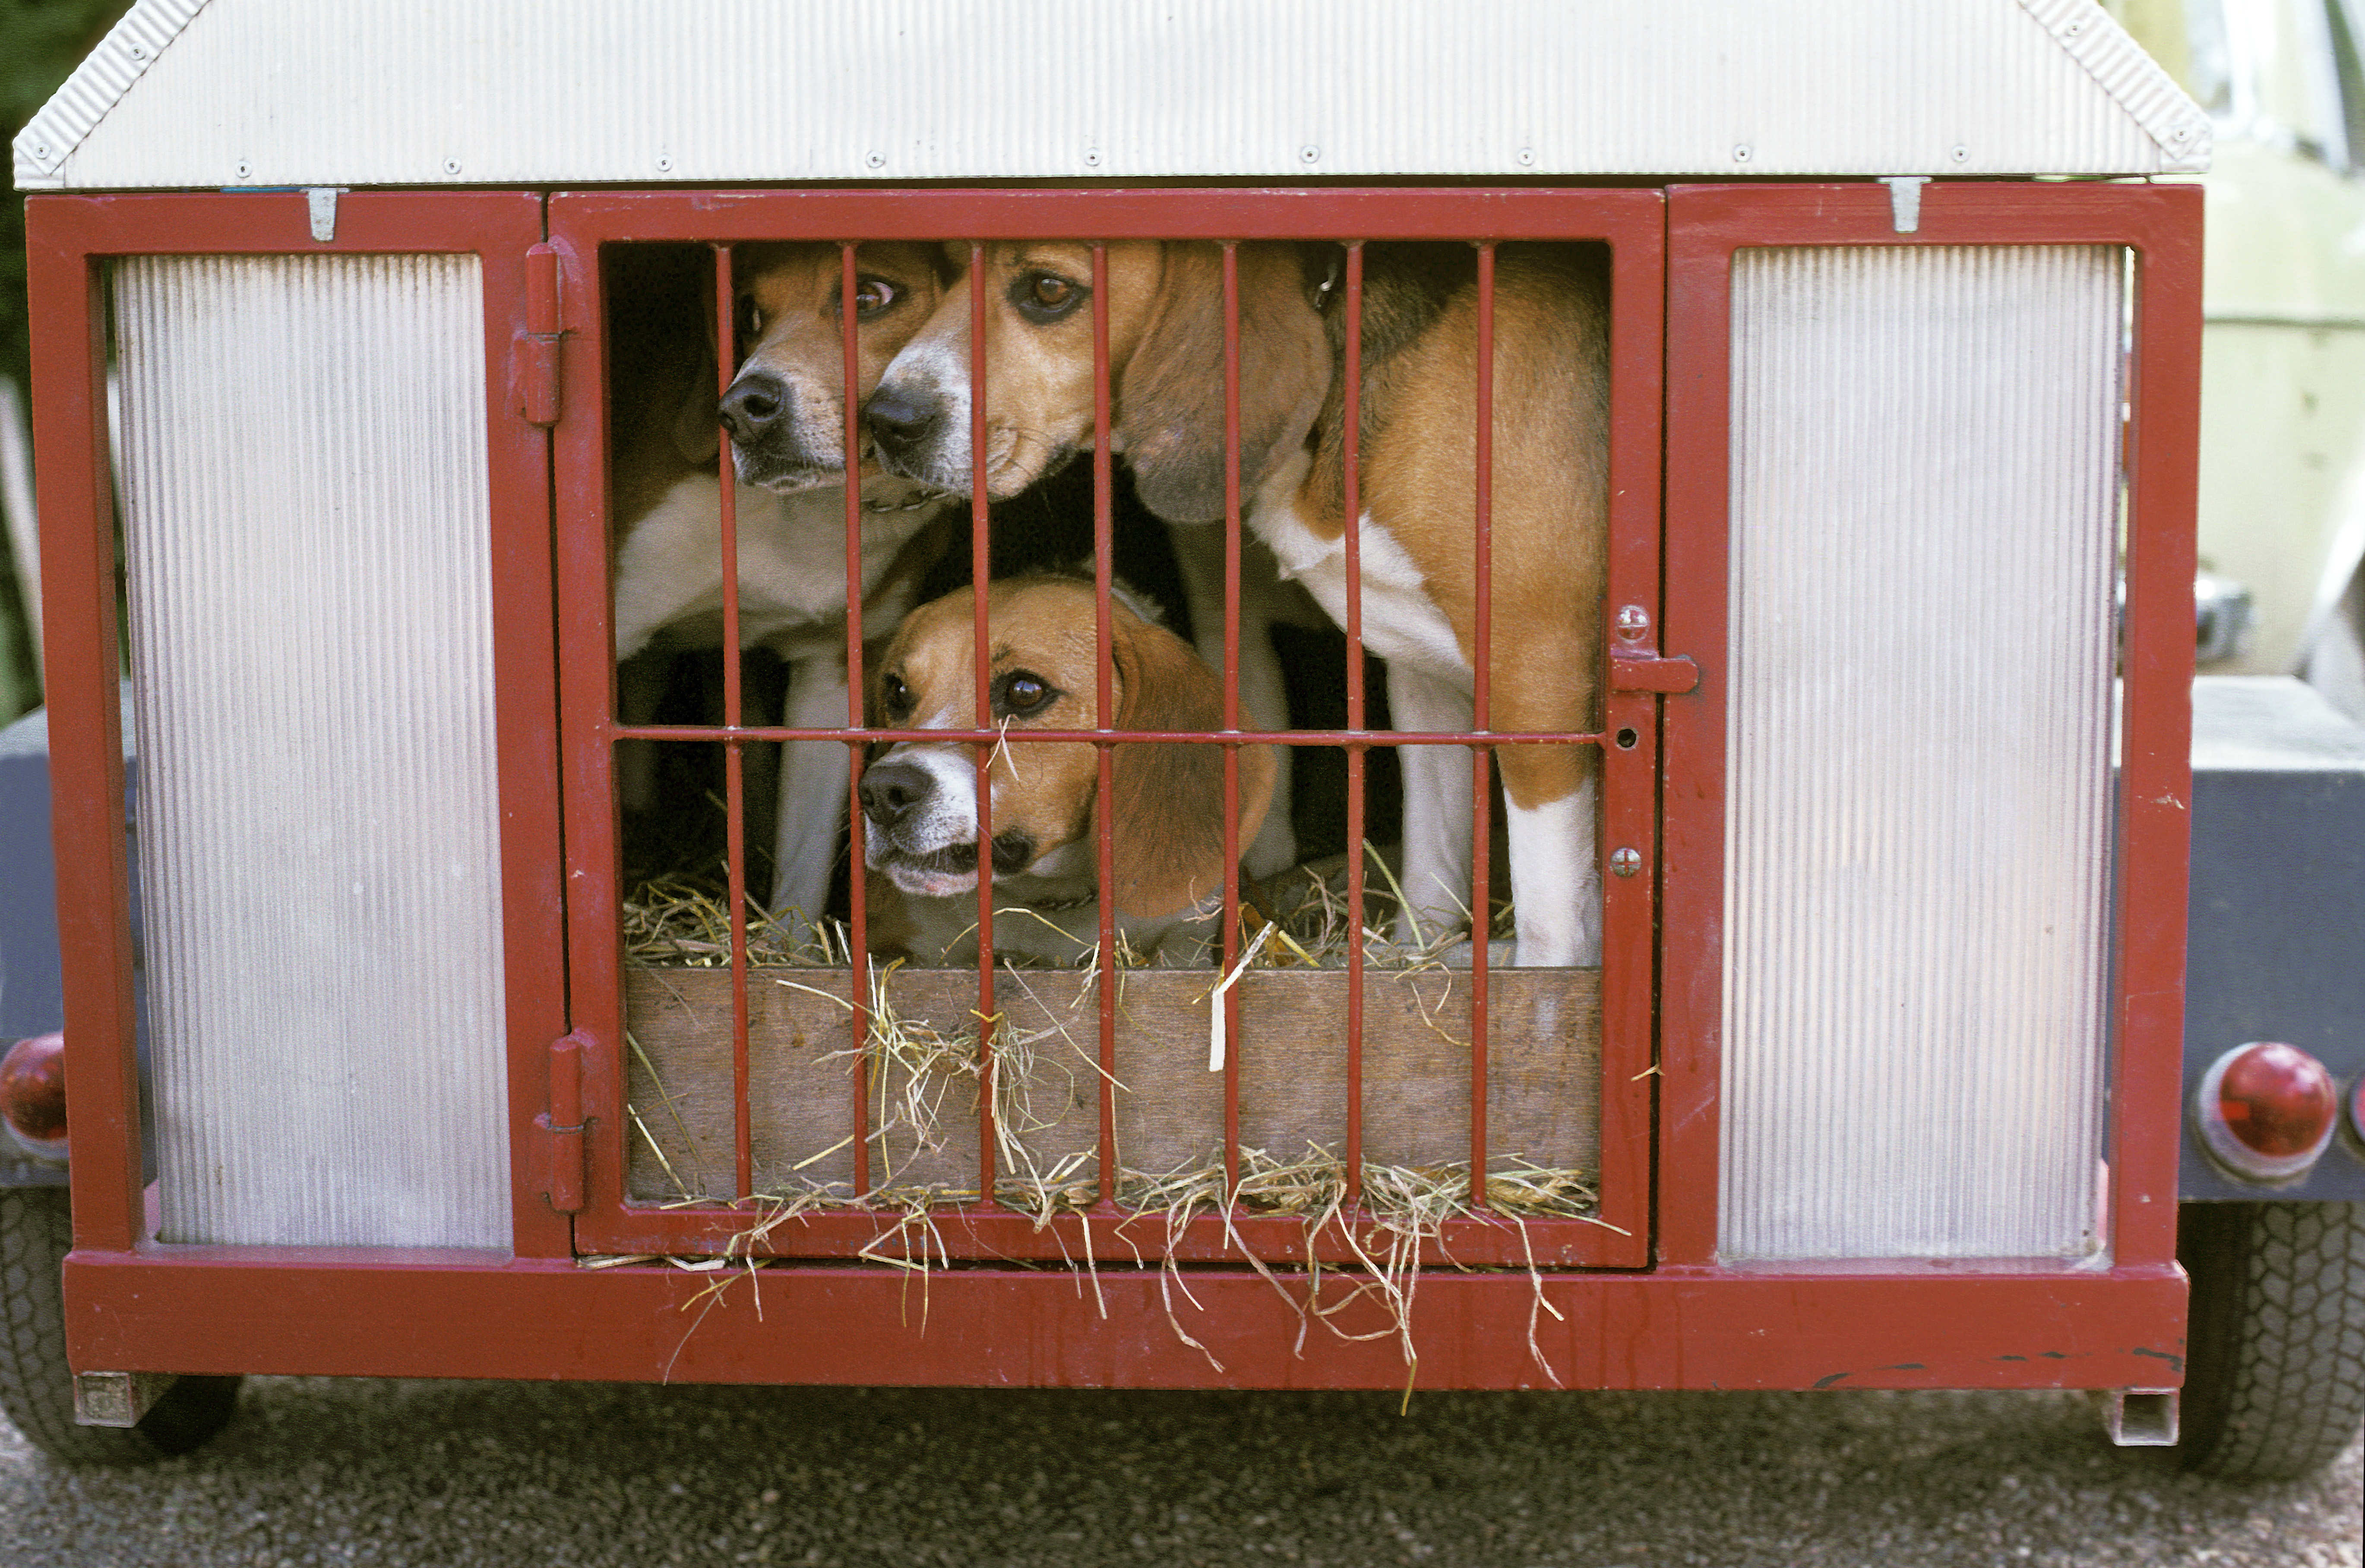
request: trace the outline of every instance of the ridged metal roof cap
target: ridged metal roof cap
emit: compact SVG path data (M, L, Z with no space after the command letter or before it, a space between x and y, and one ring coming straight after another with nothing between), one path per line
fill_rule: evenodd
M14 142L17 183L25 189L729 184L851 180L2024 174L2135 175L2205 167L2208 118L2092 0L1172 0L1154 5L1092 0L140 0Z

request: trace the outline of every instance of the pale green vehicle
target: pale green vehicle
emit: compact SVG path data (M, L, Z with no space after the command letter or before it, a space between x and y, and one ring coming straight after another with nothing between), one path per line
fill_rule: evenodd
M2208 674L2299 674L2351 718L2365 719L2365 4L2358 0L2117 0L2109 8L2214 117L2215 143L2207 186L2206 319L2200 487L2202 669Z

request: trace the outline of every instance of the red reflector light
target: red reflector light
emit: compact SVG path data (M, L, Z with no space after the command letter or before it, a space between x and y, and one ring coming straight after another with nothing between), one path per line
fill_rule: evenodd
M2200 1085L2191 1111L2209 1151L2237 1175L2259 1181L2284 1180L2304 1173L2328 1145L2338 1117L2338 1094L2328 1070L2310 1054L2288 1044L2254 1041L2225 1053L2213 1065Z
M63 1158L66 1126L62 1035L54 1033L17 1041L0 1059L0 1118L31 1153L54 1158Z

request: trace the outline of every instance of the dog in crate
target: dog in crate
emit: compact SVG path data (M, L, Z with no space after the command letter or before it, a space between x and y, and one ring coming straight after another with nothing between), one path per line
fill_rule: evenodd
M1142 504L1169 525L1182 594L1200 655L1218 668L1225 664L1226 560L1221 523L1225 515L1219 258L1215 247L1118 247L1129 275L1111 281L1119 299L1140 295L1151 309L1113 319L1114 447L1130 454ZM992 245L989 252L987 398L990 409L985 459L992 498L1014 495L1059 468L1093 441L1089 248L1075 245ZM970 368L966 289L955 286L919 342L906 349L865 408L886 467L964 494L969 490ZM1261 540L1244 538L1238 599L1239 678L1242 707L1264 729L1288 728L1290 713L1274 626L1322 626L1322 612L1282 576ZM1324 247L1241 246L1242 322L1254 319L1261 339L1308 323L1336 279L1335 254ZM1257 454L1301 441L1322 401L1323 375L1307 362L1244 348L1244 487L1259 469ZM1243 857L1252 877L1272 877L1295 864L1297 841L1289 810L1291 755L1283 747L1277 761L1275 804ZM1213 453L1180 450L1174 435L1212 423L1218 438ZM1161 283L1144 289L1130 274L1144 258L1163 263ZM1205 381L1198 354L1211 329L1216 335L1216 377ZM966 274L970 247L952 244L947 254ZM1014 402L1017 386L1049 392ZM1003 348L1020 357L1005 364L995 357ZM1306 348L1320 352L1318 327Z
M843 728L849 715L846 668L846 474L841 250L834 243L765 243L734 248L734 378L720 394L714 359L713 254L704 247L622 247L611 263L612 487L611 577L621 717L644 722L657 701L644 648L719 647L723 640L719 461L723 429L730 431L736 521L741 645L777 652L788 675L780 722L790 728ZM865 636L884 637L916 601L919 577L948 542L951 498L857 455L861 487L861 614ZM840 743L788 743L779 761L772 912L817 921L829 893L851 767ZM950 275L938 246L866 243L857 252L857 401L936 307ZM626 804L647 805L652 790L644 751L619 762Z
M1598 707L1607 541L1608 269L1600 247L1504 245L1495 268L1490 728L1569 734L1589 727ZM1391 716L1398 731L1464 732L1474 723L1477 262L1469 245L1405 243L1365 247L1362 313L1359 445L1362 630L1366 647L1385 659ZM1303 245L1239 246L1239 474L1250 529L1340 625L1346 621L1344 313ZM1206 242L1137 242L1106 247L1114 427L1147 505L1170 521L1221 516L1225 476L1224 327L1219 250ZM1014 491L1093 439L1091 247L1031 241L987 247L986 458L992 492ZM1520 965L1599 963L1598 754L1587 745L1506 745L1496 749L1505 790ZM934 486L969 484L969 411L967 289L957 286L886 369L869 407L884 466ZM1405 935L1457 925L1471 906L1472 769L1464 747L1403 745Z
M871 950L932 965L970 962L979 950L977 880L982 864L993 881L996 953L1069 965L1091 952L1100 940L1097 748L1090 743L999 744L989 757L988 841L980 846L975 745L902 740L867 763L860 787ZM1121 742L1112 746L1113 887L1119 942L1138 958L1166 965L1206 963L1218 933L1225 872L1224 750L1215 744ZM987 592L990 725L1009 732L1093 729L1099 722L1094 585L1081 577L1043 574L993 582ZM966 588L932 601L909 615L869 675L869 722L891 730L977 728L974 593ZM1222 728L1222 680L1192 647L1159 622L1156 610L1120 588L1110 602L1113 728L1169 733ZM1250 842L1275 790L1274 746L1247 744L1238 748L1239 846Z

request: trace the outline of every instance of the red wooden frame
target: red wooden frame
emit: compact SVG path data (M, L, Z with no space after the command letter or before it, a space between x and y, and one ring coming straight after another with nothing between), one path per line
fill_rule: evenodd
M613 720L607 549L604 308L598 248L615 242L997 239L1608 240L1614 255L1610 606L1638 604L1657 620L1663 197L1653 190L1024 190L568 193L552 198L550 233L566 261L566 418L556 431L560 637L566 770L574 1025L588 1037L588 1201L576 1226L584 1251L621 1254L715 1251L749 1227L747 1213L726 1205L634 1206L624 1199L625 1090L610 759L616 738L785 739L806 733L735 722L701 728L623 728ZM1635 1267L1648 1259L1653 883L1649 878L1607 878L1598 1221L1533 1217L1521 1227L1476 1217L1448 1222L1434 1258L1478 1264ZM1105 1199L1086 1214L1062 1214L1046 1224L992 1202L935 1211L937 1231L955 1256L1036 1260L1131 1255L1151 1227ZM1653 694L1607 689L1603 734L1631 727L1641 739L1632 749L1605 745L1605 834L1653 857L1656 727ZM1278 1261L1304 1256L1308 1239L1295 1218L1208 1215L1194 1220L1171 1253L1196 1262L1238 1259L1242 1243ZM896 1228L904 1216L891 1210L812 1213L769 1232L758 1249L816 1258L850 1258ZM1354 1256L1341 1237L1318 1239L1317 1255L1339 1262ZM1236 563L1241 515L1235 474L1227 525ZM1484 1088L1474 1092L1473 1137L1484 1138ZM1474 978L1474 1012L1484 1008L1483 969ZM981 745L994 738L981 710Z
M1889 193L1877 185L1676 187L1670 192L1667 627L1671 645L1698 658L1705 675L1695 693L1668 699L1663 902L1661 1260L1705 1265L1716 1259L1719 1155L1718 1090L1722 1004L1723 790L1732 254L1742 246L2092 244L2129 247L2136 258L2135 326L2125 444L2127 599L2120 776L2108 1211L2109 1254L2118 1266L2170 1263L2174 1253L2190 788L2190 689L2195 652L2191 622L2201 324L2201 190L2190 185L1934 183L1923 189L1918 230L1897 233Z
M588 996L614 997L613 928L563 924L562 864L611 910L612 858L560 849L551 616L567 644L602 655L567 687L568 774L579 778L608 708L603 562L577 464L561 475L560 572L569 589L553 607L547 442L500 397L512 341L529 328L524 251L542 237L537 195L346 196L332 248L312 242L300 194L32 198L28 203L57 847L66 976L77 1249L66 1265L68 1355L76 1368L165 1372L895 1383L1401 1387L1395 1349L1308 1335L1267 1282L1238 1266L1184 1265L1203 1311L1186 1321L1226 1370L1175 1337L1149 1271L1103 1266L1096 1293L1063 1271L965 1266L922 1281L887 1269L783 1263L703 1302L715 1279L650 1265L588 1272L573 1264L571 1226L532 1190L533 1117L546 1101L547 1044L568 1029L566 966L593 964ZM2199 335L2199 191L2182 186L1932 185L1917 236L1893 235L1887 191L1869 185L1676 189L1665 200L1675 241L1668 274L1666 647L1701 661L1700 690L1664 700L1664 959L1656 1264L1648 1273L1545 1271L1543 1315L1524 1272L1432 1272L1421 1284L1418 1325L1424 1386L1536 1386L1547 1381L1521 1334L1530 1322L1554 1378L1591 1387L2164 1387L2180 1381L2184 1284L2172 1253L2182 940L2192 492ZM1739 243L2034 242L2127 244L2142 265L2134 406L2119 979L2108 1269L1997 1262L1720 1268L1714 1264L1718 928L1726 274ZM476 251L486 276L513 1141L518 1255L156 1245L142 1200L128 927L99 263L109 254L322 251ZM782 201L811 214L809 230L885 238L1006 233L1466 238L1516 232L1519 212L1658 192L1452 191L1409 208L1396 191L1187 192L1192 224L1176 221L1177 191L812 192L703 197L693 234L640 233L626 197L558 197L626 238L772 236ZM1657 605L1658 537L1648 529L1612 562L1613 602ZM1660 453L1620 425L1619 503L1655 507ZM1605 1096L1604 1156L1641 1161L1615 1181L1647 1179L1646 1141ZM596 355L569 353L563 385L576 416L601 409ZM1620 340L1618 375L1658 381L1658 344ZM1608 716L1663 740L1646 695ZM581 255L568 257L568 326L584 331ZM1646 1040L1651 995L1619 1001ZM592 1190L621 1193L612 1158ZM1651 945L1623 961L1647 976ZM1656 218L1634 243L1663 244Z
M534 1117L546 1100L548 1045L566 1032L561 945L555 678L546 628L551 608L547 435L521 418L510 380L513 348L527 333L527 249L541 241L540 199L528 194L348 195L339 201L334 241L314 241L303 193L33 197L27 202L38 465L45 559L45 626L57 865L83 870L58 878L72 1124L73 1206L78 1246L120 1252L145 1241L129 923L112 501L105 412L105 259L132 254L475 252L482 263L499 799L511 1164L521 1178L534 1167ZM514 1248L521 1256L567 1256L571 1226L521 1180L513 1184Z

